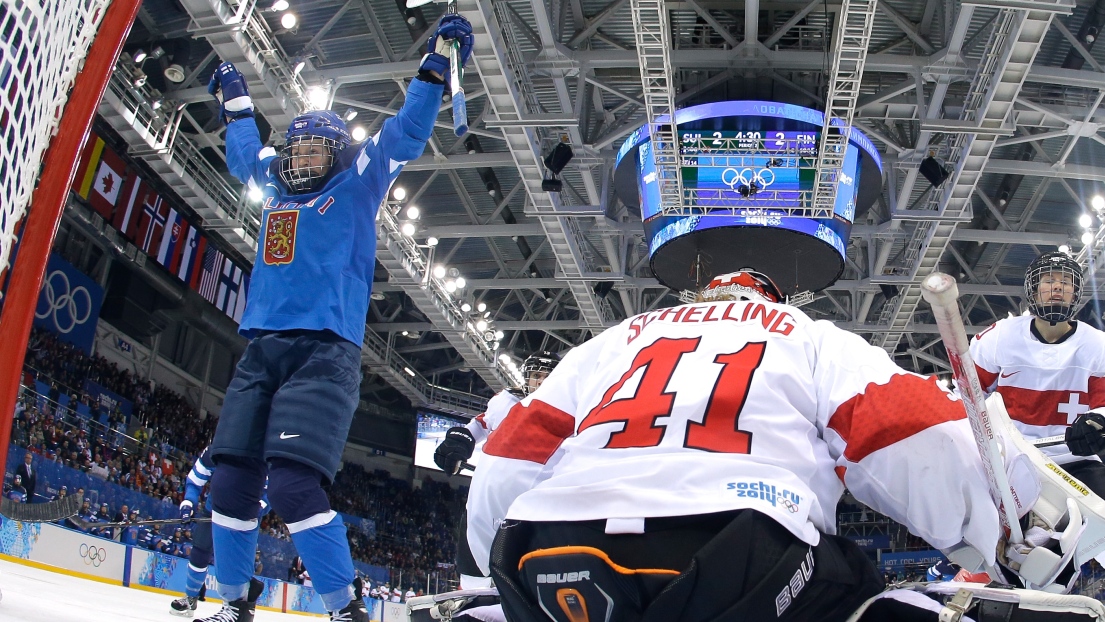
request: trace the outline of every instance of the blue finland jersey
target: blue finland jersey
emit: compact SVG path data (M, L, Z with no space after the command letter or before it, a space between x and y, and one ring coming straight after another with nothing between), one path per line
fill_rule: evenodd
M287 196L277 174L279 158L273 148L263 148L254 119L242 119L229 124L226 135L228 166L237 179L264 188L260 238L245 310L238 332L250 338L256 330L328 329L361 347L363 341L376 253L376 211L405 163L422 155L438 114L444 87L415 79L409 86L405 103L396 117L386 120L380 131L357 148L354 144L345 149L325 185L317 192Z

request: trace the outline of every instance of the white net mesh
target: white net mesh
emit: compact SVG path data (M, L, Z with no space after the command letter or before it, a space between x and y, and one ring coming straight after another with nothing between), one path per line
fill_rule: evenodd
M56 129L76 75L87 53L110 0L0 0L0 274L8 268L16 226L26 213L46 149Z

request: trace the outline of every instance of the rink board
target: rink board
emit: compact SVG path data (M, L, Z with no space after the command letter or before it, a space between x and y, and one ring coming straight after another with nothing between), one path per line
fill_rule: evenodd
M187 579L188 563L187 559L162 554L104 539L49 523L24 523L0 517L0 556L16 562L39 568L47 568L63 574L120 586L173 595L183 594ZM257 606L280 612L308 614L325 614L325 610L316 591L311 588L269 578L262 578L266 585ZM405 606L369 599L366 603L372 620L379 622L404 619ZM215 595L217 588L213 565L207 576L208 593Z

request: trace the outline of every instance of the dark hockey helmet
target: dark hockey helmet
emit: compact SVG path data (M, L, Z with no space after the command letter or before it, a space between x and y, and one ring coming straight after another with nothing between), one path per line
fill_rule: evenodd
M1030 264L1026 272L1024 284L1025 297L1029 311L1032 315L1051 323L1070 321L1074 316L1083 288L1083 275L1080 265L1068 254L1061 252L1051 252L1040 256ZM1041 284L1045 285L1046 291L1041 291Z
M722 300L756 300L768 302L782 302L784 298L780 290L769 277L748 267L741 270L716 276L707 286L700 291L698 297L700 301L707 302Z
M318 189L329 174L341 151L350 144L351 139L345 123L340 116L330 110L306 112L294 118L285 135L285 143L280 152L279 174L281 179L292 194L306 193Z
M560 362L559 355L549 351L543 351L529 356L523 363L521 370L525 384L523 388L526 395L533 393Z

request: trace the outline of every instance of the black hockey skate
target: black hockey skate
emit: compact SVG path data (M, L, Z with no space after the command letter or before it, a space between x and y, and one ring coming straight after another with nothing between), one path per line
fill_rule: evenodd
M226 603L217 613L212 616L198 620L197 622L254 622L256 602L263 590L264 584L256 579L251 579L247 594L247 598L243 600L237 600Z
M363 586L361 578L357 576L352 583L354 595L353 599L341 610L330 612L330 622L370 622L370 619L362 597L361 597Z
M170 609L170 613L173 615L190 618L193 616L197 608L198 597L191 597L185 596L171 602Z

